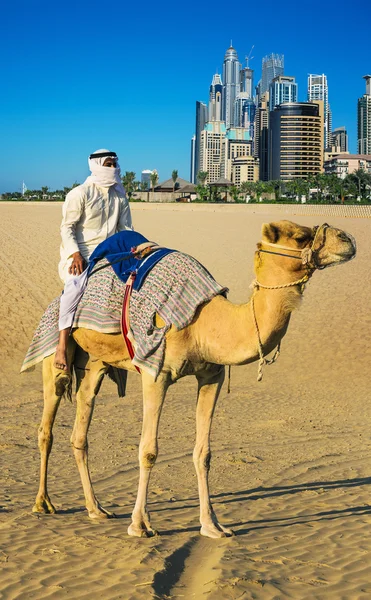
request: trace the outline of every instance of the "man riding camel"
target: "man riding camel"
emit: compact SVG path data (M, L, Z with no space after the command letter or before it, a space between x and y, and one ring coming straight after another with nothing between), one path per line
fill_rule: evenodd
M87 281L87 267L91 254L100 243L117 232L129 229L133 229L130 209L120 177L120 170L116 153L102 148L90 155L88 161L91 174L82 185L75 187L67 194L63 208L63 216L61 226L61 238L59 272L60 277L65 285L64 292L61 298L59 321L59 340L55 355L54 366L61 370L67 371L67 344L77 305L85 289Z

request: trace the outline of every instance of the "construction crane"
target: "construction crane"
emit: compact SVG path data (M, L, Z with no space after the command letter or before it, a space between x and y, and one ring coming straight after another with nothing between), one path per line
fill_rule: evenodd
M253 59L254 57L255 56L251 56L252 52L254 48L254 44L251 48L251 49L248 55L246 56L245 57L246 63L246 67L249 68L249 61Z

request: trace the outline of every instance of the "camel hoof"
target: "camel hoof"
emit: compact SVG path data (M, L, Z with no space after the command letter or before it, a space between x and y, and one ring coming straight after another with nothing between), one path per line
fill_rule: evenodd
M116 518L116 514L112 513L107 510L101 507L97 508L94 508L96 509L89 511L88 509L88 514L89 518L96 520L100 520L111 519Z
M128 528L128 535L130 536L143 538L147 538L157 536L159 536L159 532L151 528L144 528L131 524Z
M231 537L235 535L233 531L233 530L224 527L220 525L216 526L209 526L211 527L202 526L200 530L200 534L203 536L211 538L216 539L227 537Z
M52 503L51 503L49 499L44 499L40 500L36 500L36 501L32 509L33 514L34 513L51 514L55 514L56 510Z

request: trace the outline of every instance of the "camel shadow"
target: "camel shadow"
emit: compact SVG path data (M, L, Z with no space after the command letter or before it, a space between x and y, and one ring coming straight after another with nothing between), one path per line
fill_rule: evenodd
M225 504L236 502L255 500L296 494L308 491L323 490L323 491L340 488L349 488L371 484L371 478L357 478L344 480L311 482L286 486L265 487L261 486L254 488L232 492L225 492L217 494L211 494L210 497L214 504L220 503ZM173 506L172 510L181 510L185 508L194 508L198 506L198 497L194 497L179 499L170 503L175 504L189 502L195 502L194 505L187 504L183 506ZM152 505L151 512L161 512L165 510L169 510L168 506L161 508L155 508L155 505L163 504L164 502L155 501L148 504ZM167 505L169 501L165 501Z
M261 486L247 490L225 493L215 494L210 497L214 500L223 499L223 503L230 503L238 501L263 499L311 491L321 490L325 491L339 488L351 488L371 484L371 477L359 478L330 481L322 481L308 482L300 484L295 484L284 486L265 487ZM225 499L230 495L231 499Z
M298 517L297 516L273 519L264 519L257 521L248 521L229 524L230 528L239 527L248 525L250 526L235 531L236 536L244 535L255 530L274 528L282 528L300 524L311 524L315 522L330 521L340 518L346 518L361 515L371 515L371 506L366 506L364 505L337 510L324 511L312 514L308 514Z
M353 488L371 484L371 478L356 478L342 480L309 482L284 486L264 487L262 486L246 490L216 494L211 496L215 509L219 503L224 505L233 503L293 495L299 493L318 490L325 491L336 489ZM235 531L236 536L244 535L254 530L278 527L286 527L298 524L306 524L318 521L328 521L340 518L371 514L371 506L364 505L344 509L324 511L300 516L296 515L279 518L243 521L227 524L233 528L242 528ZM150 509L152 513L166 511L185 510L198 508L198 499L193 497L188 499L176 500L171 506L157 508L153 505ZM161 532L162 535L169 535L186 532L191 533L198 530L200 527L192 527L180 528Z

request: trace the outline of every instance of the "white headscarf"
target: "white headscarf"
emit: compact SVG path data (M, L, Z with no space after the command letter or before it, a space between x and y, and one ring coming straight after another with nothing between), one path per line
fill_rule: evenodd
M104 155L104 157L94 158L89 158L88 160L89 168L92 174L85 180L85 183L94 183L99 186L104 187L109 187L114 186L119 193L126 194L122 184L120 175L121 175L120 167L117 161L117 167L115 168L103 166L104 161L109 157ZM92 154L109 153L110 151L106 149L99 149Z

